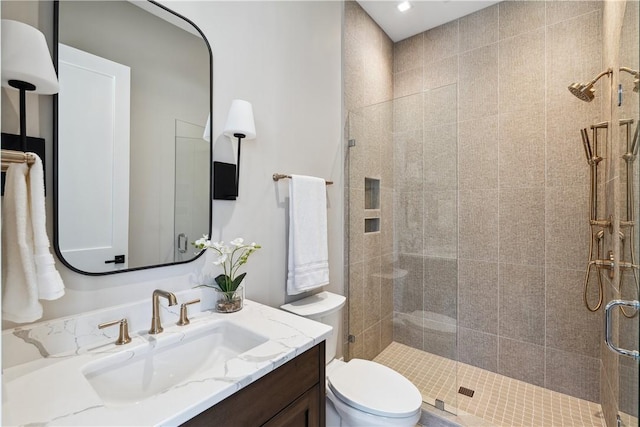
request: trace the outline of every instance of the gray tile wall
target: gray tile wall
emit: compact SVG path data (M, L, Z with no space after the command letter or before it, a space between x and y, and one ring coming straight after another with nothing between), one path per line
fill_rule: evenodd
M602 66L602 4L598 2L524 2L504 2L394 44L394 136L396 175L395 227L399 256L397 265L408 273L396 291L396 318L410 315L419 324L421 310L437 312L458 319L457 356L460 361L591 401L599 401L601 314L590 314L582 304L582 287L588 252L588 170L580 142L579 129L601 120L602 97L588 104L575 99L565 88L572 82L586 80L597 74ZM438 354L447 353L440 340L420 334L397 321L394 339ZM441 128L449 122L452 127L445 132Z
M393 43L377 25L356 2L348 0L345 4L344 61L345 106L348 111L346 137L356 139L356 146L347 149L346 162L348 205L348 231L345 237L349 251L347 255L349 284L347 293L348 301L344 318L346 323L344 341L345 357L372 359L393 340L393 292L394 224L393 191L394 185L392 117L393 77ZM380 179L380 209L365 209L365 178ZM380 218L380 228L378 232L364 233L364 218ZM348 334L355 336L355 342L348 344ZM405 136L409 141L413 136L408 132ZM421 162L411 166L421 169ZM407 153L412 159L415 154Z

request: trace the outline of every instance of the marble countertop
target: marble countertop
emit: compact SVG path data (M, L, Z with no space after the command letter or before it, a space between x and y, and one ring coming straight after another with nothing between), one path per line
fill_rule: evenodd
M119 425L154 426L177 425L186 421L275 369L329 337L333 331L329 326L290 314L246 299L243 310L229 314L221 314L209 311L202 311L192 316L190 325L181 327L163 318L164 333L152 336L143 330L131 330L132 343L116 347L112 334L105 336L101 330L98 337L87 344L74 346L58 353L53 353L36 337L38 328L3 331L3 342L20 339L22 345L37 348L40 354L22 363L3 368L2 411L2 425ZM164 391L135 403L119 404L105 404L83 374L87 365L121 352L123 358L129 358L150 348L179 340L191 329L195 330L217 322L230 322L267 338L266 342L225 362L221 369L207 370L191 375ZM40 327L50 342L55 341L55 326L50 322ZM69 318L58 326L62 330L69 329Z

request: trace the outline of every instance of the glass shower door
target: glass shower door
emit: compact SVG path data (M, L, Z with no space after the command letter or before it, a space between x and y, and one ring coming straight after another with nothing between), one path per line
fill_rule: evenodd
M636 73L640 70L639 49L639 13L638 1L627 1L621 34L619 56L620 64L619 83L622 90L622 99L618 108L620 123L619 129L620 153L621 202L620 207L620 230L625 239L621 241L621 260L619 293L613 297L625 301L640 301L638 290L640 271L634 266L626 269L622 263L640 264L638 257L640 249L640 188L638 150L640 143L638 134L640 115L640 102L637 90L638 75L624 70L623 67ZM629 356L618 356L616 361L618 372L618 413L623 426L638 426L639 400L639 376L638 361ZM624 349L635 351L640 350L640 317L635 309L624 307L620 310L613 307L611 330L614 344ZM606 388L602 404L607 405ZM608 379L608 375L603 376Z
M457 129L456 84L349 111L348 134L349 146L346 150L348 209L349 284L348 357L372 359L397 371L410 380L420 390L424 402L455 413L457 394L457 296L458 292L457 225ZM442 99L448 99L443 108Z
M202 187L209 188L209 143L203 139L204 127L176 119L175 142L175 166L176 170L174 207L175 213L173 255L173 262L178 262L193 258L194 249L191 243L209 231L201 228L203 224L209 224L209 208L210 200L198 196L209 192Z

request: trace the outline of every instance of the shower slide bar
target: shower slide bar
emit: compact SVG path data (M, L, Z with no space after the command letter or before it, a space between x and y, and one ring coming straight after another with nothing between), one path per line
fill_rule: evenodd
M638 144L638 124L636 124L636 129L632 138L629 127L634 123L634 119L624 119L620 121L620 126L625 126L625 133L626 151L621 157L625 161L626 175L626 221L621 221L620 225L621 229L627 229L630 237L634 235L635 217L634 182L634 163L637 157L637 152L640 147ZM636 292L636 298L640 293L640 283L637 268L632 268L633 282ZM633 241L630 241L629 247L630 265L635 264L635 254ZM630 315L621 304L620 309L625 317L630 318L638 314L638 310L633 311ZM620 291L622 291L622 287L625 282L621 276L620 285ZM622 253L624 253L624 244Z
M589 223L591 231L590 236L588 261L585 274L584 285L583 300L586 307L589 311L594 312L600 308L603 302L603 284L601 274L601 266L597 265L597 260L601 259L601 252L603 248L604 229L608 227L611 232L611 221L598 219L598 194L597 190L598 174L598 164L604 159L597 154L599 150L598 137L598 129L603 128L605 124L591 125L593 139L593 145L590 141L587 127L580 130L586 159L590 169L589 217ZM598 289L598 300L595 306L591 306L587 297L592 266L596 266ZM594 242L597 247L596 255L594 260ZM594 230L599 227L601 230Z
M589 221L591 233L588 262L585 275L583 299L586 307L589 311L594 312L600 308L603 302L603 286L601 272L602 268L609 270L609 276L613 279L615 265L613 252L609 251L609 258L604 260L601 256L604 240L604 229L608 229L611 234L613 230L613 225L611 219L598 219L598 165L603 159L599 154L599 130L604 129L608 132L609 122L602 122L590 126L592 133L593 145L591 142L587 128L580 129L585 155L590 171ZM629 235L633 235L635 220L633 190L633 163L637 157L638 143L638 125L636 128L634 136L630 138L630 126L634 123L634 119L621 119L618 126L626 126L626 152L621 156L626 165L627 206L625 220L620 221L620 228L628 231ZM630 262L619 261L617 267L622 270L631 270L637 294L640 290L640 284L638 277L639 266L635 264L635 256L633 242L629 244ZM598 301L595 306L591 306L587 297L592 265L596 267L598 286ZM621 304L619 306L624 316L629 318L634 317L638 314L638 309L629 314ZM620 231L620 242L624 254L625 233ZM594 257L594 242L597 247L595 260ZM625 281L621 280L620 289Z

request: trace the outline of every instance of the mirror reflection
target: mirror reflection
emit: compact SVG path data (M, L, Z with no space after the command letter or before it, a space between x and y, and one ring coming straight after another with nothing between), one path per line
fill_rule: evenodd
M56 227L54 231L58 255L71 269L88 274L103 274L189 261L196 258L191 242L210 231L210 143L203 138L204 127L210 111L211 75L211 55L208 43L192 24L152 2L123 1L57 1L58 17L56 24L58 48L57 63L60 85L57 116L56 165L54 188Z

